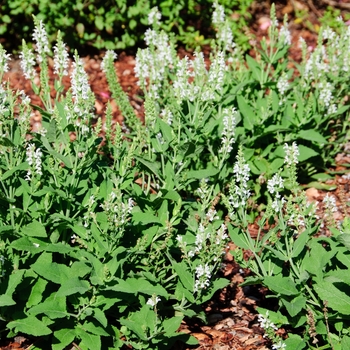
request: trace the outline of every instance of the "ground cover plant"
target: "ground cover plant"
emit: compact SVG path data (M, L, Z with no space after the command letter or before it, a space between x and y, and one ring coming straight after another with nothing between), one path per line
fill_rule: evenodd
M195 344L195 338L177 332L183 318L205 318L201 306L230 281L219 277L223 253L230 239L237 246L232 252L237 262L254 273L244 284L262 284L270 290L275 310L260 309L260 322L275 349L348 348L349 298L347 273L349 265L349 224L347 220L337 227L331 216L334 204L331 196L324 200L329 214L325 223L316 218L314 205L308 203L298 184L297 165L306 175L320 177L317 172L330 162L348 138L347 76L350 33L341 21L339 34L328 28L321 30L317 48L310 54L301 40L304 57L295 75L288 65L287 55L290 39L286 21L278 24L272 7L268 40L263 41L256 60L244 55L234 39L221 6L215 2L212 19L217 34L208 66L199 50L193 60L178 57L171 38L161 29L156 7L150 14L150 28L145 34L146 48L137 52L136 72L144 94L145 126L136 116L117 80L113 63L117 56L111 51L107 52L101 66L107 77L111 93L125 118L123 124L115 123L108 104L104 118L95 120L94 100L82 62L76 51L70 72L71 89L63 90L62 77L68 74L68 54L59 32L53 50L49 47L44 23L35 17L34 51L23 41L21 55L23 72L33 85L33 89L41 98L45 108L35 107L22 91L11 91L5 81L1 87L0 254L1 258L0 313L1 337L10 337L21 333L36 338L35 348L63 349L74 342L82 349L119 348L128 345L136 349L165 349L180 341ZM259 239L251 239L248 227L258 216L257 205L261 210ZM33 108L42 114L42 128L34 132L29 128ZM7 70L8 54L0 48L0 76ZM57 78L51 87L47 73L51 54ZM275 330L282 325L291 325L288 339L282 339ZM317 236L321 223L331 228L332 236Z
M21 41L23 39L30 40L33 27L32 20L32 14L36 14L38 18L45 23L49 42L53 43L55 39L57 30L62 30L63 39L71 49L81 46L100 49L134 49L138 45L143 45L143 36L148 24L148 14L153 7L157 6L163 14L161 28L174 33L176 40L192 48L197 45L203 45L206 41L204 34L210 33L210 11L213 0L189 1L155 0L149 1L139 0L135 1L121 0L111 0L103 1L93 0L88 2L80 0L76 1L65 0L56 2L48 6L46 0L15 0L13 1L5 1L0 4L1 13L0 30L2 37L10 38L7 42ZM247 36L238 34L244 32L250 17L248 10L253 0L237 1L229 1L223 0L219 2L227 6L226 11L229 16L231 29L236 31L238 42L246 47L249 46Z

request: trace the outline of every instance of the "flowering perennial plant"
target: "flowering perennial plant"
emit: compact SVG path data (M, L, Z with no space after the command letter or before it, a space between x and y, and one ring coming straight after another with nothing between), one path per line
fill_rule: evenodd
M66 47L59 34L53 52L55 74L53 85L49 81L48 68L51 52L43 23L36 20L34 36L37 59L25 42L22 48L21 63L25 76L32 80L34 92L42 99L43 107L33 106L23 91L11 91L8 84L0 84L0 298L1 334L11 337L19 333L41 339L55 350L62 350L74 343L82 349L101 349L108 348L163 349L180 340L192 345L196 342L191 336L177 332L184 317L206 319L200 306L211 299L215 292L228 285L230 281L218 275L229 239L236 247L231 253L242 268L249 268L252 273L245 277L244 284L263 285L269 289L269 296L276 298L276 312L260 311L259 321L276 349L305 349L316 337L323 346L331 339L339 347L350 339L347 334L349 309L348 297L343 287L349 284L346 271L350 268L348 219L339 227L331 227L332 236L320 235L316 204L310 204L297 182L297 166L301 163L304 173L313 175L319 159L338 147L338 136L344 144L348 126L347 76L328 64L336 56L345 68L348 51L348 34L344 27L339 35L329 30L321 31L318 46L310 54L302 42L303 60L299 76L294 78L287 61L290 37L286 20L280 28L272 6L269 39L263 40L256 60L249 56L243 57L233 41L222 6L215 2L213 20L217 33L209 65L202 52L195 52L193 59L177 57L171 37L159 30L160 14L154 8L149 18L150 27L145 36L147 48L138 51L135 70L144 93L145 126L138 119L126 93L121 89L115 70L116 53L108 50L100 66L108 81L110 91L124 118L120 124L114 120L111 103L107 104L105 115L92 126L94 100L82 59L75 53L71 73L71 87L66 91L61 82L69 67ZM276 335L276 328L285 324L299 332L282 339ZM29 124L35 109L41 116L41 127L34 130ZM8 55L0 50L0 69L6 75ZM332 200L328 196L324 204L332 215ZM258 225L257 236L251 236L252 225ZM306 316L312 313L317 322L314 326ZM41 79L34 79L37 70Z

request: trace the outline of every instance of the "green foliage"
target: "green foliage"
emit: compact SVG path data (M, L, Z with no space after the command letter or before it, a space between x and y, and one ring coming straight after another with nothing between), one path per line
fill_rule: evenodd
M134 48L142 44L143 35L148 24L148 14L153 7L157 6L162 13L163 20L162 29L175 34L178 41L192 48L209 42L203 38L209 32L212 0L206 0L198 2L190 1L183 1L177 2L166 0L139 1L121 0L114 0L102 1L96 0L87 2L82 0L75 1L65 0L52 3L45 0L34 1L30 0L15 0L10 2L6 1L1 4L0 35L7 38L7 44L11 45L12 49L20 44L22 39L30 41L31 33L33 29L32 14L34 14L47 25L50 43L55 39L55 34L59 29L62 33L62 37L69 47L93 46L98 49L119 49ZM249 17L247 10L253 0L230 2L228 15L232 14L230 24L237 38L237 42L248 47L248 41L245 35L240 34L246 28Z

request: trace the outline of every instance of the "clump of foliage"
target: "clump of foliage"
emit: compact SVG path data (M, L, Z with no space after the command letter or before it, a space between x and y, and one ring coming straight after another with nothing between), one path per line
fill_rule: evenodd
M186 2L176 2L167 0L137 1L122 0L114 1L108 0L103 2L96 0L87 2L82 0L74 1L67 0L50 3L50 7L46 0L35 1L31 0L14 0L0 4L1 13L0 20L0 35L9 39L5 42L12 45L20 43L22 39L29 40L33 29L32 20L32 13L46 24L49 42L52 43L58 30L62 31L63 39L72 49L81 46L88 46L100 49L121 49L134 48L141 44L148 22L148 14L153 7L158 6L163 16L162 29L175 34L177 41L192 48L207 43L203 36L208 34L208 28L210 28L210 11L213 1L209 0L197 2L192 1ZM247 26L249 15L247 11L253 0L230 1L228 14L232 14L230 24L237 36L239 42L247 47L248 41L246 36L242 34Z
M235 41L222 6L215 2L212 20L216 33L209 65L199 50L192 59L178 57L172 39L161 29L160 14L154 7L149 15L150 28L145 33L146 48L138 50L135 71L144 94L145 125L141 124L119 84L114 65L115 53L108 50L100 66L106 75L111 93L124 117L124 124L114 123L111 106L107 105L104 121L94 118L94 99L82 61L75 51L71 69L71 88L66 92L61 82L69 69L68 53L60 32L52 52L55 73L54 92L49 84L48 67L51 51L44 22L35 17L35 54L24 40L20 56L23 72L42 101L43 107L33 106L23 91L12 91L7 82L1 83L0 164L0 317L1 337L11 337L20 333L36 337L36 348L62 349L74 342L82 349L119 349L126 345L138 349L167 349L179 340L195 345L195 339L177 331L183 319L195 317L206 321L200 306L230 282L218 275L229 238L238 247L232 252L237 261L255 274L244 283L265 285L277 300L278 310L260 310L259 320L274 348L303 349L317 343L321 346L346 347L349 341L348 279L349 231L348 220L338 227L332 218L334 200L328 197L325 201L329 215L327 223L334 235L317 237L321 223L315 215L315 206L309 203L298 185L297 164L311 175L326 165L347 139L348 125L349 31L344 24L339 34L326 27L321 31L317 48L310 54L301 40L303 59L295 76L288 65L288 49L291 44L287 21L279 25L272 6L269 40L264 40L256 60L244 55ZM257 214L255 209L261 203L260 237L252 239L247 228ZM0 80L8 69L9 55L0 46ZM34 108L42 115L41 129L33 130L29 124ZM294 330L283 340L275 330L287 323ZM251 251L251 259L243 259L245 249Z

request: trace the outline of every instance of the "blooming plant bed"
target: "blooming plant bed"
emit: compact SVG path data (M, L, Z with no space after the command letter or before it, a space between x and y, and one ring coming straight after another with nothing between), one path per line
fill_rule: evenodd
M308 348L343 349L350 347L349 325L350 303L348 271L350 227L345 190L348 178L339 173L337 185L344 181L344 191L338 190L338 203L332 195L322 196L315 187L334 190L334 183L322 184L331 176L323 171L341 151L346 153L348 145L348 96L350 31L340 18L338 32L326 27L321 29L316 47L310 52L304 40L300 41L302 56L301 63L292 70L288 57L291 40L287 21L278 23L273 5L267 36L252 59L235 44L222 7L215 2L212 21L217 33L208 61L199 50L191 58L178 56L171 38L159 28L160 15L155 7L149 15L150 28L145 35L147 47L136 52L135 73L141 94L130 100L118 81L114 52L107 51L102 61L99 77L105 76L110 90L100 92L101 101L96 101L82 60L76 51L70 66L66 49L59 32L53 49L49 49L44 23L35 18L34 51L23 41L20 67L35 93L30 98L20 89L13 89L5 79L1 87L0 186L0 321L1 339L25 339L33 349L66 349L161 349L197 347L215 346L194 332L203 323L216 324L219 329L229 329L216 345L228 349L239 342L242 348L304 349ZM0 80L7 75L9 55L0 47ZM305 192L298 182L298 171L301 176L315 179ZM256 297L266 298L253 315ZM324 197L321 218L319 206L312 199ZM335 170L344 172L349 162L343 155L344 168ZM241 322L231 320L233 314L240 315ZM216 338L211 327L207 333ZM334 216L340 210L342 220ZM117 107L120 117L113 116Z

